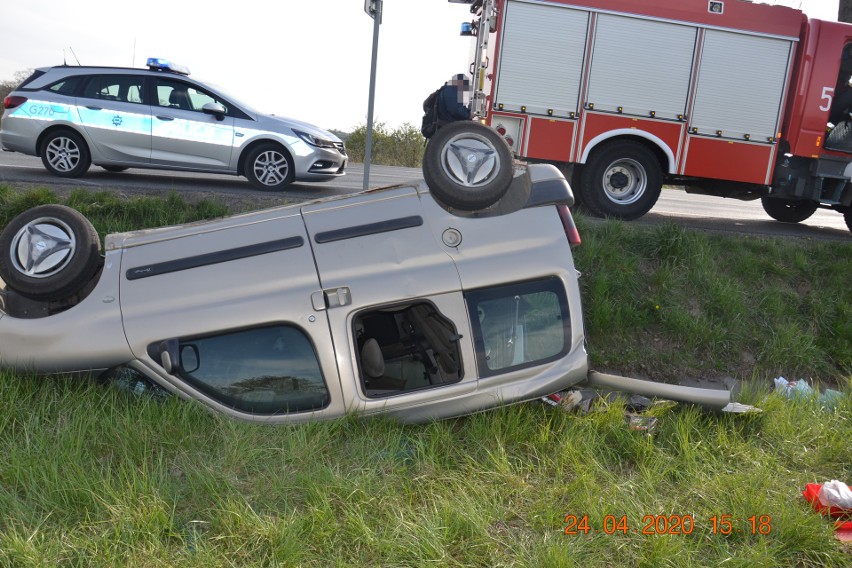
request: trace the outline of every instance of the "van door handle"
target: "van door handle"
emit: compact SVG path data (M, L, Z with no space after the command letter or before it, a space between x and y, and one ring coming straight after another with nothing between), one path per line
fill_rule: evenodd
M323 311L331 308L349 305L352 303L351 292L348 287L337 287L315 292L311 295L311 300L313 308L317 311Z

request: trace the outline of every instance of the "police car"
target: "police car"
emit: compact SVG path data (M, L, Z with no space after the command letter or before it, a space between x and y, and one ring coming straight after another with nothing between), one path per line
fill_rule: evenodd
M37 69L4 100L4 112L0 126L0 145L5 150L41 157L44 167L53 174L62 177L81 177L93 163L113 173L132 167L243 175L258 189L280 190L295 181L325 181L344 175L347 159L343 142L332 133L293 119L261 114L222 92L189 77L189 69L163 59L152 58L147 60L147 69L102 67L60 66Z

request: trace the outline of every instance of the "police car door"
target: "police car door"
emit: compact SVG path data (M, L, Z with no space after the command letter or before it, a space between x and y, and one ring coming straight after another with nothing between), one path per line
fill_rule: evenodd
M155 85L152 106L152 164L211 170L228 170L230 163L234 138L234 117L204 113L203 104L219 101L215 97L193 84L168 77L157 77L153 79Z
M427 225L416 190L410 186L357 195L347 200L313 204L301 208L323 289L313 297L314 309L327 310L344 397L353 404L349 409L368 414L383 411L404 413L406 408L460 395L476 389L476 375L468 323L458 275L453 263Z
M93 159L97 162L100 157L115 161L146 164L150 161L151 147L151 122L150 107L142 102L145 79L142 75L118 74L100 74L88 78L77 101L77 107L81 122L92 144Z

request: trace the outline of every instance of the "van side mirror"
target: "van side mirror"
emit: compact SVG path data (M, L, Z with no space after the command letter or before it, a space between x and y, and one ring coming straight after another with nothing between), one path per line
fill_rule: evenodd
M168 374L175 375L178 369L190 374L200 368L200 353L197 346L193 344L180 345L178 339L169 339L160 343L158 350L158 357L161 365Z
M179 344L177 339L171 339L161 342L158 348L158 354L160 363L164 369L168 374L173 374L179 364L179 351L178 353Z

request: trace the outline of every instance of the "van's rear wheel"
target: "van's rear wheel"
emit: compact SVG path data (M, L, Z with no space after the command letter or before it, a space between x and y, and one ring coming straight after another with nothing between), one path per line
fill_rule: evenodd
M491 128L472 121L457 121L441 127L428 142L423 159L423 174L433 196L445 205L461 210L470 211L487 208L501 199L506 193L513 179L514 169L511 151L504 139Z
M583 204L595 215L628 220L637 219L649 211L655 204L661 192L663 175L661 166L653 152L643 144L628 140L623 140L610 143L594 151L580 174L580 193Z
M799 223L811 217L817 208L817 203L809 200L790 200L768 197L761 197L761 203L765 211L769 216L778 221L792 223Z
M0 275L7 286L23 296L36 300L57 300L69 297L80 291L96 273L100 258L100 240L93 226L83 215L71 208L59 205L43 205L26 211L15 217L0 233Z

